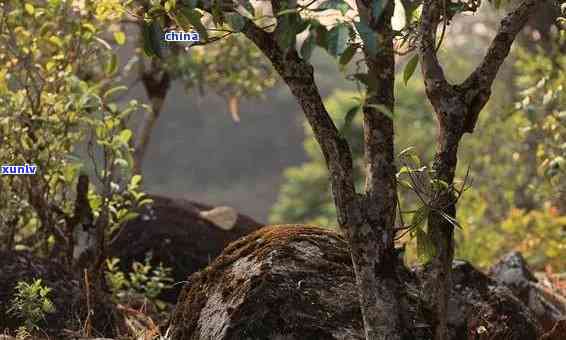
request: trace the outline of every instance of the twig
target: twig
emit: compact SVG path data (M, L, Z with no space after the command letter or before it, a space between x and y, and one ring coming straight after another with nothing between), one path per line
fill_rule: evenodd
M84 334L88 337L90 337L92 333L91 316L92 308L91 310L90 290L90 286L88 278L88 271L85 267L84 272L84 276L85 288L87 308L87 317L83 331Z

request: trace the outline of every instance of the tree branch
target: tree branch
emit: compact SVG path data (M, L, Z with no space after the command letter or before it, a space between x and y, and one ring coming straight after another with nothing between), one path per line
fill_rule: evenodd
M369 77L374 80L375 88L368 88L368 97L363 110L364 116L364 149L367 165L365 192L368 197L368 218L383 230L388 241L389 247L393 248L394 233L393 229L395 216L396 188L394 157L394 129L392 120L385 111L394 112L394 103L395 59L393 44L393 32L391 24L395 2L392 0L388 2L380 17L376 18L370 14L375 12L372 7L380 4L371 3L366 5L361 0L357 1L358 8L368 14L369 27L376 33L377 44L380 48L374 57L368 50L364 51Z
M301 58L293 48L286 53L280 49L275 40L274 34L264 31L249 19L244 18L246 23L242 31L264 54L271 62L275 69L287 84L301 106L325 157L329 172L338 213L338 222L342 228L351 227L359 224L362 220L354 184L352 155L347 142L340 134L325 107L314 80L313 67Z
M500 28L488 50L487 54L475 71L460 85L451 85L447 81L436 54L436 31L441 18L441 11L444 0L425 0L423 4L423 12L419 31L421 36L419 51L422 71L428 97L435 110L438 122L438 143L433 168L435 172L434 179L441 180L451 186L453 182L457 165L457 157L459 144L464 133L472 133L479 115L491 95L491 87L499 69L509 52L514 39L526 23L528 18L544 0L525 0L513 11L503 19ZM439 192L437 210L430 213L428 218L429 234L435 245L436 253L431 262L431 270L425 283L426 291L430 293L430 302L436 315L435 340L444 340L448 338L448 300L451 288L451 268L454 252L453 220L456 216L456 206L453 192Z
M420 41L419 51L421 66L427 92L430 91L438 93L445 93L449 91L449 85L447 81L443 70L438 60L436 50L436 33L438 25L440 21L440 16L441 6L440 1L434 0L424 0L421 18L420 33L421 38ZM428 97L435 96L432 92Z
M480 64L459 87L465 91L466 102L470 108L466 122L464 127L466 132L473 132L479 113L483 108L489 99L491 94L491 87L501 66L508 55L512 45L516 37L526 24L531 15L547 1L545 0L525 0L513 11L508 14L502 19L498 32L492 41L484 58Z

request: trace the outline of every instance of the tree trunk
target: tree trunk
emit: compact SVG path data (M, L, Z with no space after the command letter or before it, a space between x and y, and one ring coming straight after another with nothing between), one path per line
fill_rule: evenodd
M390 0L379 17L370 16L361 20L368 20L369 26L375 33L379 49L376 55L364 49L370 82L366 104L363 109L364 147L366 171L365 191L362 206L365 225L355 228L345 229L351 248L357 284L360 289L360 296L366 339L400 339L401 329L399 305L401 293L399 281L396 272L397 261L394 246L397 189L396 184L396 169L394 161L394 126L390 115L394 110L395 57L393 46L393 33L391 23L395 2ZM356 1L361 13L374 13L373 4ZM375 308L375 304L380 304L381 308Z
M490 98L492 85L503 62L509 53L512 44L515 38L525 25L529 17L546 1L542 0L525 0L504 18L483 60L464 82L458 85L449 85L437 57L436 31L439 23L447 19L442 17L444 1L436 0L424 0L419 32L421 37L419 51L421 64L427 95L434 108L438 122L438 146L433 167L435 179L445 182L450 187L452 186L457 164L457 156L458 146L463 133L473 133L480 112ZM431 299L438 321L435 333L435 340L447 340L447 320L448 296L451 285L451 264L453 257L453 226L446 217L454 219L456 215L455 201L453 190L441 190L434 205L435 210L429 215L429 230L430 236L436 247L436 253L431 262L432 269L427 283L431 293Z
M441 212L454 219L456 218L456 211L455 198L451 190L444 190L439 193L437 201L433 203L436 210L431 212L428 217L429 235L436 247L434 256L431 261L431 270L427 282L425 290L431 294L433 307L436 312L437 322L435 333L435 340L446 340L448 336L448 328L447 319L449 294L451 290L451 270L454 253L454 227L450 221L439 212ZM448 126L440 121L439 126L440 133L438 141L437 152L433 165L434 179L451 185L454 179L457 162L457 155L458 145L462 135L452 126ZM454 117L458 113L448 113Z
M147 112L136 135L137 139L135 143L133 157L134 161L133 174L142 174L142 165L151 137L153 130L161 112L171 83L171 80L168 72L162 69L161 65L158 64L158 61L152 61L152 65L150 70L142 73L142 81L151 104L151 111Z
M393 147L380 144L392 140L392 123L385 124L384 130L373 131L366 136L372 147L369 155L372 159L372 176L369 180L368 197L355 193L351 152L347 142L340 134L325 108L314 80L313 69L309 63L300 58L295 50L285 53L278 47L273 34L263 31L252 22L247 21L243 31L249 39L253 41L271 61L274 67L286 83L301 106L321 148L329 170L333 196L337 210L338 222L348 239L358 287L366 335L366 339L400 339L397 302L396 298L395 263L392 259L393 249L393 239L387 229L392 230L392 215L394 218L395 206L389 199L395 186L391 181L391 164L386 173L379 172L392 156ZM366 109L368 124L384 123L383 115ZM386 279L382 281L384 271ZM388 87L386 93L391 93ZM381 183L386 185L380 188Z

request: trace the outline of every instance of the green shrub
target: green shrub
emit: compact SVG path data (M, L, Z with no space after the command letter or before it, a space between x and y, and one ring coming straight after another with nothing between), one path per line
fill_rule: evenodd
M132 265L132 270L127 274L119 270L119 258L114 258L108 259L106 263L107 265L106 278L112 292L114 299L118 301L126 301L133 296L142 296L146 299L154 303L160 308L164 307L164 303L157 298L163 290L171 288L174 281L171 275L172 269L164 266L161 262L157 266L151 265L152 254L148 253L143 263L135 262Z
M29 332L39 330L39 325L40 321L44 320L47 314L54 313L56 310L54 305L49 296L51 289L43 285L41 279L37 279L30 283L23 281L18 282L15 289L16 291L12 300L8 313L24 321L23 329L18 330L18 334L20 335L24 333L29 334Z

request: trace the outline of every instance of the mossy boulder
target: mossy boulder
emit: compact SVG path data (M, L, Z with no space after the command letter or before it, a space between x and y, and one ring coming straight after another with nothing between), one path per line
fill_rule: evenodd
M205 269L192 275L182 292L171 322L173 339L194 340L293 339L364 339L361 315L348 246L342 236L330 230L301 225L286 225L265 227L231 244L224 251L220 256ZM516 326L516 331L510 334L509 340L536 339L540 332L539 326L529 310L514 297L512 293L466 263L456 263L454 270L454 289L452 293L451 306L458 311L457 318L452 318L450 324L451 339L465 339L476 330L469 327L483 326L474 321L478 310L496 310L501 318L508 321L505 326ZM427 269L423 268L411 272L399 264L399 273L405 290L402 295L402 318L405 328L404 339L422 339L431 337L434 323L431 310L426 305L426 292L422 291L421 275L425 274ZM500 329L493 328L494 335Z

